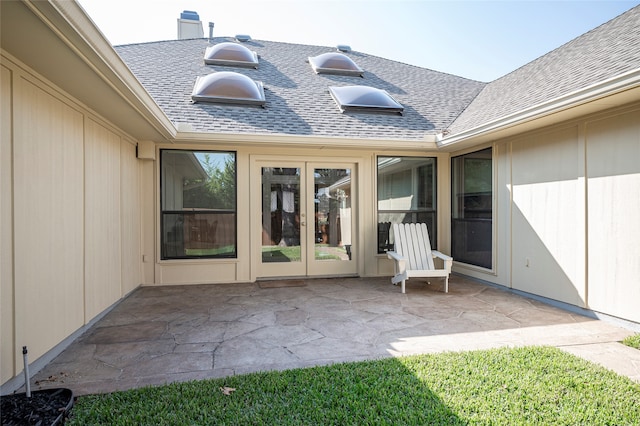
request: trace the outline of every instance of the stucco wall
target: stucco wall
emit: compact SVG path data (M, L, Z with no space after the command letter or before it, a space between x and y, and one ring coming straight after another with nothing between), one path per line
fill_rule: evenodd
M459 265L454 266L455 271L509 287L640 323L640 310L637 305L640 295L640 221L637 216L640 209L640 105L635 104L499 141L494 142L494 188L495 268L490 272Z
M22 372L22 346L29 346L29 361L35 361L141 283L140 228L140 161L135 158L135 144L115 128L12 58L2 56L2 140L0 153L2 198L0 222L2 239L2 351L0 384Z

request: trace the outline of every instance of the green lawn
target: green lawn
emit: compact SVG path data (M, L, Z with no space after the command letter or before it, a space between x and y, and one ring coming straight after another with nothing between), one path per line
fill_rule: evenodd
M640 385L626 378L554 348L530 347L414 356L275 372L265 372L212 380L173 384L102 395L79 397L73 409L69 425L348 425L369 425L390 424L413 425L437 424L444 425L488 424L507 425L640 425ZM227 396L220 389L225 387L234 388Z
M635 334L637 335L630 336L624 339L622 343L628 346L638 349L640 349L640 334Z

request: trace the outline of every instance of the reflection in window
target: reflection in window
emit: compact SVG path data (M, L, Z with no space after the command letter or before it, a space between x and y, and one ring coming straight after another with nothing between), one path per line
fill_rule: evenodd
M432 244L432 248L436 248L437 235L436 222L436 159L429 157L378 157L377 166L378 178L377 182L378 198L378 253L383 253L393 249L394 240L391 231L391 223L426 223Z
M314 194L315 234L315 260L352 260L351 207L351 169L316 168L314 172Z
M236 164L235 153L227 152L172 150L161 150L161 259L199 258L236 257Z
M284 168L262 167L262 262L301 262L300 234L300 168Z
M452 257L457 261L487 268L492 268L492 149L488 148L480 151L452 158Z

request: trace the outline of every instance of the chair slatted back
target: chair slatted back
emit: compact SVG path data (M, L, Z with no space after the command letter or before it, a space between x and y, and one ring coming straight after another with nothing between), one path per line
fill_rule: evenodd
M393 224L395 252L409 260L408 270L435 270L430 241L426 224L422 223L416 224L410 223L404 224Z

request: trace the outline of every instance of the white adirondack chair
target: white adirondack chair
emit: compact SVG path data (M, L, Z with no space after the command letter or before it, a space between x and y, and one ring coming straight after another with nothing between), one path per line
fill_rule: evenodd
M409 223L405 224L393 224L394 240L394 251L387 252L387 257L394 260L394 275L391 281L395 285L401 282L401 287L402 293L405 293L405 281L412 277L422 277L426 278L435 277L443 277L445 280L445 292L448 292L448 280L452 266L453 258L431 249L427 226L423 223L420 224ZM435 257L441 258L444 263L444 268L440 269L436 269L434 262Z

